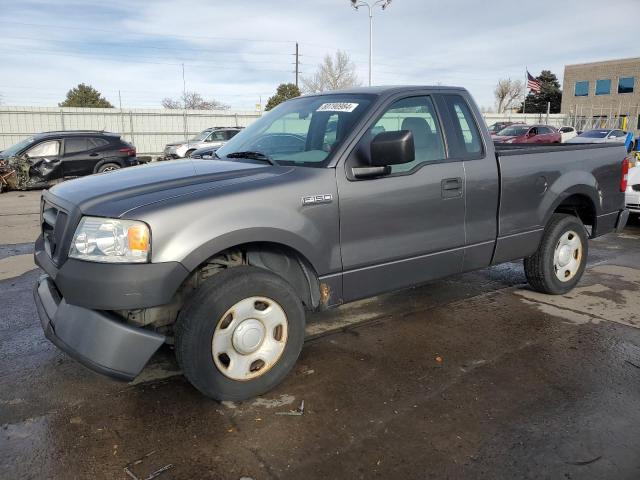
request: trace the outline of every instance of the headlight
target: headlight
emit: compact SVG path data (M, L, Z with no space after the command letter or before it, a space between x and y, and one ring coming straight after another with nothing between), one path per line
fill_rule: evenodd
M146 224L138 221L91 217L83 217L80 222L75 232L70 250L69 257L88 261L110 263L145 263L149 261L150 253L150 230Z

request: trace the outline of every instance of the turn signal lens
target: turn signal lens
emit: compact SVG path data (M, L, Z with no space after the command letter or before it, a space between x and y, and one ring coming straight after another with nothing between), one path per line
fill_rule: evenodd
M128 243L129 250L134 251L142 251L146 252L149 248L149 229L144 225L137 224L129 227L127 231Z

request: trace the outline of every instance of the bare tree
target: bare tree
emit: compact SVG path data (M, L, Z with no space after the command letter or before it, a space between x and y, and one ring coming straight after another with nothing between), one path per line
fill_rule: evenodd
M524 86L522 81L518 80L512 80L509 78L499 80L494 90L494 94L496 101L498 113L503 113L512 106L514 102L522 98L524 94Z
M334 57L327 53L322 63L318 65L317 71L310 77L302 77L303 91L306 93L317 93L329 90L335 90L360 85L360 82L355 72L355 65L349 56L345 51L337 50Z
M173 99L168 97L162 100L162 107L169 109L180 109L209 110L226 110L230 108L230 106L214 99L209 100L205 100L202 95L196 92L186 92L178 99Z

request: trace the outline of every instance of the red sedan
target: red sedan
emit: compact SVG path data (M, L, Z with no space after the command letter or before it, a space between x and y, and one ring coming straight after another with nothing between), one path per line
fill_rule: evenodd
M514 124L500 131L497 135L492 137L494 143L561 143L561 133L553 127L546 125L536 125L530 126L522 124Z

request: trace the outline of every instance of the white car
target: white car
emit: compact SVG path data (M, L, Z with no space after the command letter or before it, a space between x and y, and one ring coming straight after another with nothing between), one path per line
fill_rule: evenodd
M242 128L207 128L191 139L174 142L166 145L164 151L164 155L165 159L173 159L189 157L191 153L198 149L205 147L219 147L223 145L240 131Z
M627 186L625 193L625 201L626 207L631 212L629 213L639 215L640 213L640 166L629 168Z
M579 134L578 133L574 127L568 126L563 126L559 128L559 132L561 133L561 142L564 143L568 140L573 138L577 136Z
M627 134L625 131L618 129L596 129L585 131L571 139L567 140L567 143L624 143L626 139Z

